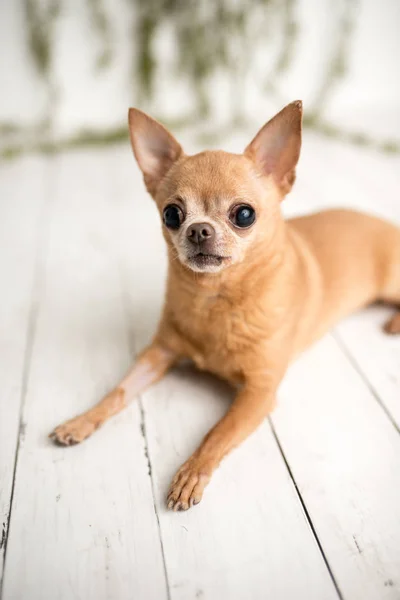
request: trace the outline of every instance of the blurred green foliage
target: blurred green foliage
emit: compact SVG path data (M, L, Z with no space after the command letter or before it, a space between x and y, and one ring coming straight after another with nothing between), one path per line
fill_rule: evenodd
M253 39L268 34L271 23L279 29L280 41L274 64L266 75L263 85L266 92L279 97L279 80L292 65L299 33L297 18L297 0L248 0L239 2L231 0L126 0L131 22L132 53L130 78L135 84L132 94L135 104L140 106L152 99L157 75L157 58L154 43L160 28L166 23L173 29L177 58L176 69L180 76L185 77L194 93L196 109L173 124L166 122L167 126L182 127L201 119L206 119L212 108L209 80L213 74L223 69L239 82L250 59ZM128 136L124 125L112 131L84 131L68 139L55 141L50 136L52 114L58 96L52 77L52 51L57 20L68 0L24 0L28 44L38 73L42 77L48 92L48 115L28 134L29 142L11 142L0 150L0 157L11 157L27 150L54 151L77 146L115 142ZM314 104L305 113L304 124L329 136L343 139L359 145L370 145L387 152L400 152L399 144L391 140L380 142L357 132L346 132L325 122L323 118L323 110L333 90L346 74L348 50L353 31L358 0L345 0L334 14L338 15L337 38ZM115 48L118 41L114 37L109 5L103 0L85 0L87 10L96 38L98 50L93 67L97 71L110 68L115 58ZM244 117L239 96L232 99L233 111L230 126L234 127L243 124ZM4 122L0 127L1 136L12 139L18 131L18 125ZM214 136L220 136L224 131L216 131ZM254 13L258 18L255 26Z

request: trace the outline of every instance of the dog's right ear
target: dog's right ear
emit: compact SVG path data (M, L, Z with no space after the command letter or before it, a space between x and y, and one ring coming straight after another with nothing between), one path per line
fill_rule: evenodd
M154 195L161 180L169 170L174 162L182 155L182 148L173 136L168 132L166 128L143 112L134 108L130 108L128 113L130 137L134 154L140 168L142 170L146 187L150 194Z

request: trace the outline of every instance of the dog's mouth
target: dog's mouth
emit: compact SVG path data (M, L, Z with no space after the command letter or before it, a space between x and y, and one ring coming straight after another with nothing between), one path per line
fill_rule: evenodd
M222 265L224 261L228 261L229 257L221 256L212 254L208 254L200 252L192 256L188 257L188 261L192 264L198 268L211 267L217 267Z

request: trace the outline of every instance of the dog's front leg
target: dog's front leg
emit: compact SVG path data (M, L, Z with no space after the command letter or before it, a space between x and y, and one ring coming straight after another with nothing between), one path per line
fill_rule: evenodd
M69 445L81 442L109 418L122 410L141 392L150 385L158 381L177 360L177 355L157 343L153 343L141 353L132 368L118 386L108 394L97 404L93 408L55 428L49 437L59 444Z
M213 472L219 465L224 456L251 434L274 407L276 386L266 382L254 382L246 385L238 394L228 412L207 435L200 446L178 471L171 484L167 499L167 507L174 510L185 510L200 502L203 492L211 477Z

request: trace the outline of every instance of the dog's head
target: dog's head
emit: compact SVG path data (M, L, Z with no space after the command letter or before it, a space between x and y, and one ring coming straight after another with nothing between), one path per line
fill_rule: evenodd
M186 156L176 139L159 123L137 109L129 109L130 138L135 156L144 176L146 187L156 202L162 219L164 235L168 245L183 265L194 271L213 273L244 261L248 253L257 251L266 238L273 239L280 216L279 203L292 187L295 177L295 168L300 154L302 103L298 100L287 106L267 123L258 133L242 154L238 155L220 151L205 151L192 156Z

